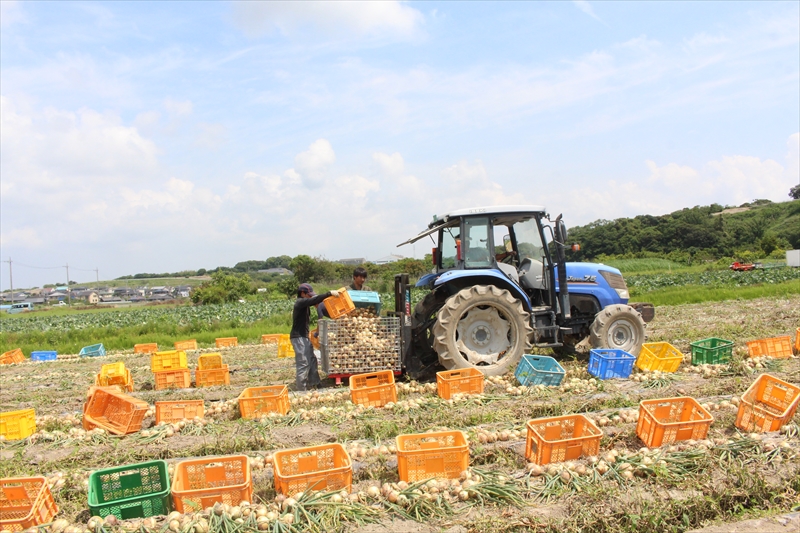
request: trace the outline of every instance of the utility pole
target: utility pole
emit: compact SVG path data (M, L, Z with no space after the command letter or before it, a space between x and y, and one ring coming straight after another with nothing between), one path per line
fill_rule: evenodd
M68 299L68 305L71 306L71 295L69 283L70 279L69 278L69 268L68 263L65 265L67 277L67 285L66 287Z
M99 284L99 270L96 266L95 270L96 274L96 280Z
M6 262L9 264L10 292L11 290L11 304L13 305L14 301L13 286L12 263L12 261L10 257L9 258Z

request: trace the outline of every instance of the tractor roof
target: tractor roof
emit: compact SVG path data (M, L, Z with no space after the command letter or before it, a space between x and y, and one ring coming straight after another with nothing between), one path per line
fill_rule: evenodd
M535 215L545 216L546 212L544 206L534 205L507 205L505 206L492 206L461 209L450 212L440 216L434 215L433 220L428 226L428 229L422 232L416 236L398 245L398 247L415 242L420 239L433 233L442 227L456 225L459 219L466 216L483 215L491 216L496 215L517 215L521 219L529 218Z

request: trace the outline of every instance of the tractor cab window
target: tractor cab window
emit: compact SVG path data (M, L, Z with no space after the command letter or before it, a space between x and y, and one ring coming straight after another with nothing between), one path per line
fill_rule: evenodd
M462 240L462 246L464 249L464 254L465 268L491 268L493 264L493 255L489 235L489 227L488 218L484 217L468 218L464 220L464 230L465 234Z
M539 224L537 218L532 218L515 223L513 227L517 245L520 279L524 287L531 289L547 289L548 279L546 267L547 259L545 245L542 240Z
M458 260L457 255L458 247L457 243L461 241L459 225L455 225L441 230L439 242L440 242L439 255L439 266L442 270L455 268Z

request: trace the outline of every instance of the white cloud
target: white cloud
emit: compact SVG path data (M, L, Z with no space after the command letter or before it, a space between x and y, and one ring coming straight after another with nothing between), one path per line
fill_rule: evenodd
M294 160L295 170L302 178L303 184L309 188L317 188L322 184L329 166L335 162L336 157L332 147L326 139L319 139L310 145L308 150L297 155Z
M343 36L390 35L401 37L409 37L414 35L424 21L424 17L419 11L400 2L392 0L367 2L347 1L241 1L233 3L234 22L247 34L253 36L263 35L277 29L287 35L304 32L307 37L308 26L327 35Z
M215 124L201 123L196 125L197 131L195 139L195 144L199 147L216 151L227 141L227 128L222 124Z
M586 0L573 0L573 4L584 13L601 22L603 22L595 13L590 3Z
M382 172L391 176L397 176L403 173L404 169L404 161L401 155L396 152L391 155L379 152L375 152L372 157L373 159L378 165Z
M163 105L166 111L172 115L179 116L184 116L192 114L193 110L193 106L192 102L188 100L182 101L178 101L168 98L164 101Z
M25 21L25 17L21 7L21 2L14 0L4 0L0 2L0 27L9 27L16 23Z

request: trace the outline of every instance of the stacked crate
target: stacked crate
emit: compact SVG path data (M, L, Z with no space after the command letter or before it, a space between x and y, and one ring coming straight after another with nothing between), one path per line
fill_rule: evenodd
M223 364L221 355L219 353L203 354L198 358L198 365L195 372L195 382L197 387L201 387L221 385L230 385L230 376L227 364Z
M188 368L186 355L185 351L172 350L168 351L156 352L151 355L151 370L154 374L155 380L155 389L158 390L170 388L187 388L191 386L191 374Z

